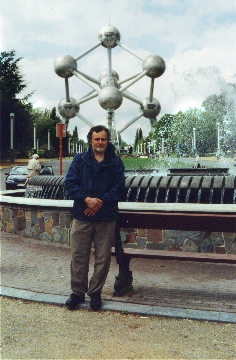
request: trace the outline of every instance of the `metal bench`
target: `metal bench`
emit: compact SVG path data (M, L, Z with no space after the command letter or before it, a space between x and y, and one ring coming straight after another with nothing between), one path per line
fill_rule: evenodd
M112 255L116 256L119 267L119 272L114 285L114 296L121 296L133 289L132 283L133 279L130 269L130 259L135 258L160 259L190 261L197 261L231 263L236 264L236 256L227 254L184 253L179 251L151 250L145 249L123 248L120 236L120 229L131 228L137 228L158 229L167 230L172 229L188 231L236 232L236 208L235 204L195 204L167 203L163 204L131 203L125 203L123 202L119 204L119 217L117 226L116 241L116 246L112 250Z

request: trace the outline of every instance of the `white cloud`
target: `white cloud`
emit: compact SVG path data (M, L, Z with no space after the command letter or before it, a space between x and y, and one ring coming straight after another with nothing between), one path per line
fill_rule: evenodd
M174 113L189 106L201 106L202 101L208 96L219 92L227 87L227 82L235 82L236 45L235 40L236 27L235 16L236 5L234 0L216 0L212 1L200 0L138 0L134 1L100 0L12 0L5 3L1 10L2 38L1 51L17 50L17 57L23 57L21 64L25 80L30 83L25 93L35 91L32 100L35 106L51 108L58 105L59 101L65 97L64 79L58 77L53 70L53 64L58 55L67 54L76 57L97 43L99 30L110 22L120 30L122 42L143 58L150 54L158 54L164 58L167 66L166 71L161 77L155 80L154 97L160 101L162 108L159 118L166 113ZM117 46L113 51L112 66L119 74L121 79L142 71L142 62ZM78 69L96 78L107 66L106 48L100 47L78 61ZM97 97L87 103L81 105L80 113L94 123L101 122L106 123L106 113L98 104ZM116 112L117 128L121 128L139 113L139 106L125 99L122 105ZM133 142L137 127L142 127L146 136L150 128L149 119L141 118L121 134L122 138L128 142ZM145 77L128 89L142 100L149 95L150 79ZM89 92L90 88L74 77L69 79L71 96L77 99ZM70 120L70 129L77 125L80 133L86 135L89 127L76 118Z

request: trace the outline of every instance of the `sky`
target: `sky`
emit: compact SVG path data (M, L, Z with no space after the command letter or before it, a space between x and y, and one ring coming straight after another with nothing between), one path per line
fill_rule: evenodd
M16 57L22 57L20 65L23 76L28 85L24 95L34 91L31 101L35 107L42 107L50 110L65 97L65 80L57 75L54 70L54 61L62 55L69 55L75 58L84 53L98 43L98 33L104 27L110 24L120 30L121 42L129 48L142 59L152 54L161 56L167 65L163 76L155 79L153 96L161 103L161 111L157 119L166 114L175 114L180 110L185 111L191 107L201 108L201 104L208 96L229 90L229 83L236 83L236 0L34 0L3 0L0 17L1 34L0 51L16 50ZM118 72L120 80L125 79L142 71L142 61L118 46L112 49L112 68ZM107 49L100 46L76 62L79 70L97 79L102 71L107 68ZM80 105L80 114L95 125L102 124L107 125L106 112L98 103L98 97ZM140 113L139 105L125 98L120 108L115 111L116 127L118 131ZM129 144L133 144L137 128L141 127L146 137L151 129L149 119L142 117L122 133L122 139ZM77 100L81 98L91 91L90 87L73 75L69 80L70 96ZM146 76L127 89L142 100L149 96L151 79ZM77 117L69 120L68 130L72 133L77 125L79 138L85 140L90 127Z

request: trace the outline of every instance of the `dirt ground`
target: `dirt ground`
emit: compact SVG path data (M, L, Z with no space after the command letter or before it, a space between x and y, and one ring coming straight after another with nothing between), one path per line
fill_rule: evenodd
M94 312L87 310L69 311L62 307L11 299L2 297L1 301L2 321L1 329L2 337L2 359L125 359L236 359L236 328L235 324L156 317L147 317L122 313L102 311Z

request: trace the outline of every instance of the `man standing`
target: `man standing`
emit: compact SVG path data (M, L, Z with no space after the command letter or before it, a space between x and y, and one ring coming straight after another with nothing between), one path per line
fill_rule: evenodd
M98 310L102 307L101 294L109 269L111 258L111 248L114 243L116 222L118 207L118 202L124 190L125 186L124 166L122 161L115 153L115 148L110 141L111 137L110 131L104 126L100 125L91 128L87 136L89 147L88 151L76 155L68 171L65 182L65 186L69 195L74 201L73 211L74 217L71 232L71 285L72 293L66 303L66 307L70 310L75 310L79 304L85 302L85 293L87 293L91 299L90 306L91 310ZM88 284L89 264L92 242L94 243L95 253L94 272Z
M39 159L39 155L38 154L34 154L30 160L29 159L28 166L28 179L33 178L31 177L39 175L41 168L41 166L38 159Z

